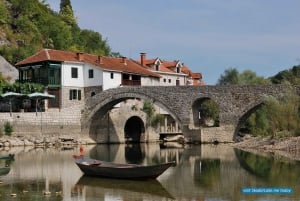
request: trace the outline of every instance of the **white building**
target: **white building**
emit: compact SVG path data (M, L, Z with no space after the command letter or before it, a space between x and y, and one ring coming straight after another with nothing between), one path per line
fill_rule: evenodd
M145 68L135 61L125 58L115 58L95 55L82 53L77 53L65 51L49 49L44 49L16 64L16 65L19 70L19 78L20 82L31 82L40 83L46 86L48 93L56 96L56 100L50 100L48 106L50 108L64 108L75 105L82 104L84 99L90 96L92 96L104 90L121 86L152 86L159 85L159 81L160 75Z
M147 59L146 57L146 53L141 53L140 59L139 63L147 69L149 69L153 72L158 74L161 76L160 79L159 85L162 86L169 86L190 85L196 85L200 86L204 84L202 80L202 74L200 73L194 73L186 66L181 62L179 60L171 61L167 61L159 58L151 59Z

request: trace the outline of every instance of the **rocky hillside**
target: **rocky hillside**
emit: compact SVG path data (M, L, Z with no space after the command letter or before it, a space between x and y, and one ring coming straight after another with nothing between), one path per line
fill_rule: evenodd
M10 83L14 83L17 78L18 80L18 70L8 62L1 56L0 57L0 72L2 73L2 77Z
M82 29L78 26L76 17L73 12L71 2L61 0L60 11L56 12L52 10L46 1L36 0L0 0L0 55L6 59L9 63L14 64L33 54L43 48L47 48L90 53L101 55L110 55L111 51L106 39L103 39L100 33L90 30Z

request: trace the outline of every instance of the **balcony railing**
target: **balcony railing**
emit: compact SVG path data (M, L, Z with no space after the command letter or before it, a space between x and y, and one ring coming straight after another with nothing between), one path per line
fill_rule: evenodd
M122 85L125 86L141 86L141 81L139 80L127 80L123 79L122 81Z
M23 79L20 81L24 83L25 82L39 83L45 85L53 85L51 86L55 85L56 86L62 84L59 82L61 82L60 78L56 77L50 77L47 79L43 78L31 79Z

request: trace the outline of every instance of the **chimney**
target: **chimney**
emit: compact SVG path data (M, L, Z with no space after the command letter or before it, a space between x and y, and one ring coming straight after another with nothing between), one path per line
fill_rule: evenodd
M146 55L146 53L140 53L140 63L143 67L145 65Z
M122 64L127 65L126 61L126 57L122 57L122 59L121 63L124 63Z
M99 55L98 58L98 62L99 64L103 64L102 56Z
M77 52L77 58L79 61L83 61L83 53Z

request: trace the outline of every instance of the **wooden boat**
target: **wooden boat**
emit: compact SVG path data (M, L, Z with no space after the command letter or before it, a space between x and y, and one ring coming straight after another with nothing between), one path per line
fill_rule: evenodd
M1 167L0 170L0 176L7 175L10 171L10 167Z
M81 188L85 187L87 192L92 192L96 194L99 193L96 197L101 197L100 193L113 191L116 194L122 196L122 195L126 196L134 194L136 199L139 193L141 197L145 194L151 194L152 196L156 196L168 198L173 200L175 199L165 188L159 181L155 179L141 180L129 180L121 179L123 180L117 179L105 178L91 177L83 175L77 182L75 188Z
M121 164L103 161L92 159L88 157L82 156L74 156L75 162L77 165L85 175L90 176L104 177L122 179L152 179L156 178L169 168L171 166L173 166L177 163L172 162L155 165L146 166L142 165L132 164Z
M9 154L7 155L0 155L0 159L9 160L13 160L14 158L14 154Z

